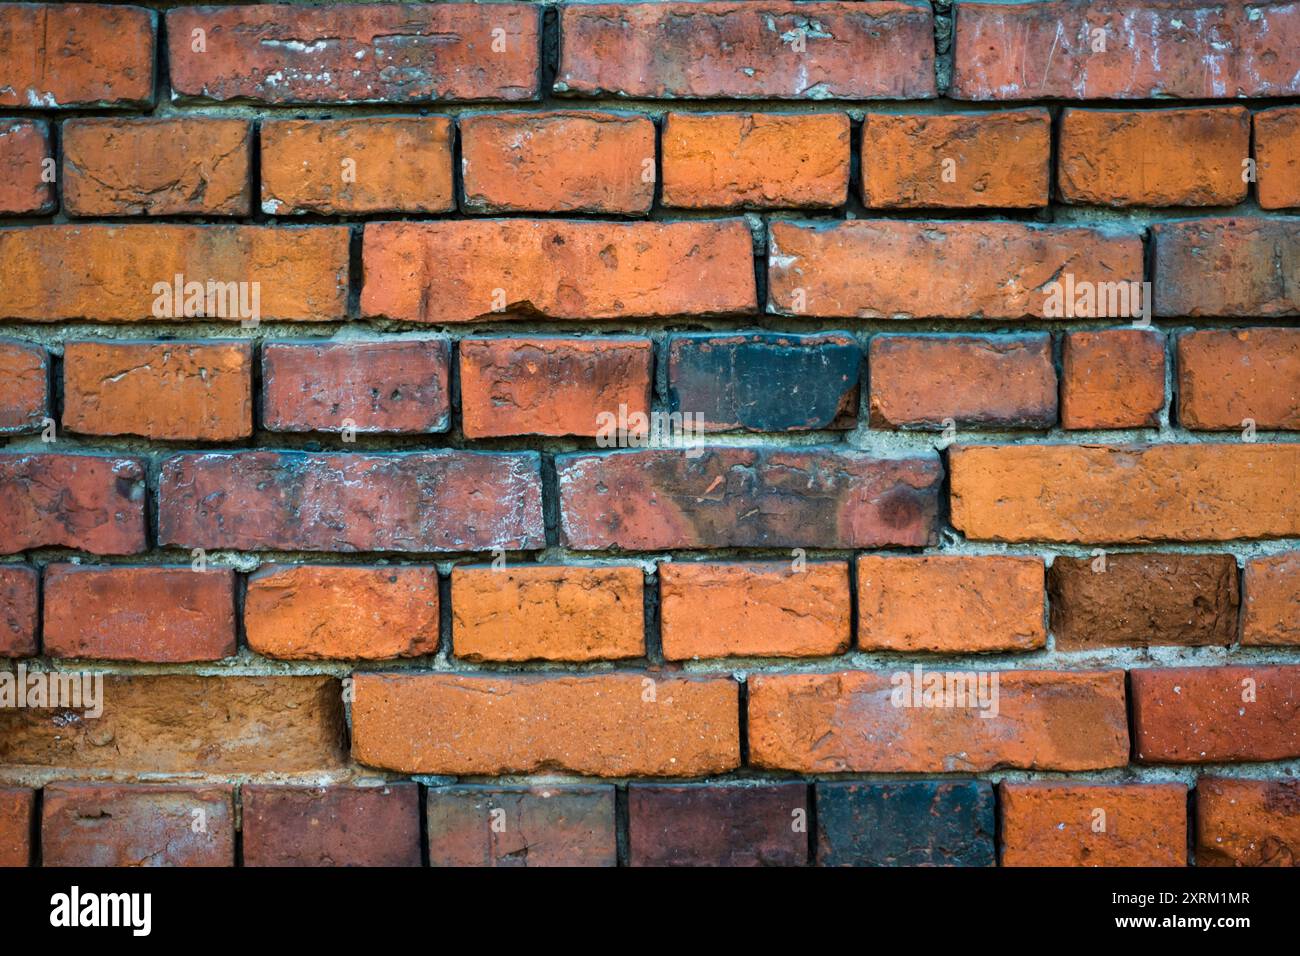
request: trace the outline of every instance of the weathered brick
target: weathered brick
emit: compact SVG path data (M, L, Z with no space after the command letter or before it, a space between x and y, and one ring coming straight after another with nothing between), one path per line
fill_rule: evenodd
M1250 113L1242 106L1129 111L1067 109L1062 113L1057 165L1057 183L1062 199L1068 203L1123 207L1206 206L1234 205L1246 199L1248 185L1243 175L1244 163L1250 156Z
M55 3L3 3L0 12L0 107L52 109L100 106L149 106L153 102L156 14L140 7L123 5Z
M83 707L33 708L0 708L0 764L80 769L100 769L123 773L287 773L331 770L343 766L345 729L342 687L337 679L320 676L297 677L158 675L122 675L104 674L97 701L83 698ZM92 716L95 702L102 706L102 716Z
M550 318L597 319L738 313L756 307L751 233L741 220L626 223L586 221L508 219L498 220L370 223L365 226L363 253L366 278L360 298L363 317L434 323L464 322L511 313Z
M1052 629L1059 650L1081 650L1101 647L1230 645L1236 640L1239 593L1236 559L1230 554L1204 554L1121 553L1099 557L1075 558L1057 555L1048 574Z
M873 428L917 427L938 429L946 426L1049 429L1057 419L1057 377L1053 361L1051 335L1041 334L990 336L951 335L933 336L873 335L870 345L870 417Z
M881 459L865 453L827 448L713 447L688 450L639 450L601 454L572 454L556 456L562 541L576 550L753 547L793 547L854 548L926 545L935 536L942 467L936 458Z
M859 556L856 563L859 648L870 650L960 652L1021 651L1045 647L1044 562L1039 557L930 555L926 556Z
M912 670L750 675L749 681L749 762L753 767L812 773L851 772L978 772L1002 768L1074 771L1125 766L1129 755L1123 671L923 671L919 663Z
M18 341L0 340L0 435L34 432L42 429L44 420L49 414L49 360L47 350L42 346Z
M457 658L494 661L588 661L644 657L644 572L637 566L581 567L512 565L503 568L458 566L452 570L452 635Z
M1065 429L1098 429L1158 427L1165 400L1165 340L1162 332L1152 329L1107 329L1095 331L1067 332L1064 336L1061 379L1061 423Z
M614 787L609 786L501 787L485 785L429 788L427 799L427 822L430 865L436 867L614 867L617 861Z
M527 550L544 545L539 457L536 452L485 453L444 450L393 454L342 454L260 451L176 455L162 462L159 489L159 543L192 548L256 550L368 551L478 551L496 548Z
M643 867L686 866L802 866L808 863L808 787L803 781L756 786L716 785L658 786L633 783L628 789L628 843L629 865Z
M245 784L241 789L244 867L355 866L380 867L421 867L419 785L399 782L381 786L336 786L309 788Z
M1244 581L1244 611L1242 620L1241 641L1243 645L1300 645L1300 552L1288 552L1270 556L1249 559L1245 562Z
M346 315L349 240L346 226L284 228L247 225L139 224L54 224L0 231L0 317L39 322L55 322L88 319L110 322L176 318L205 318L304 321L342 320ZM181 295L176 294L177 276L181 276Z
M849 649L851 623L849 579L845 562L810 562L798 569L789 562L696 563L683 561L659 563L661 637L664 657L669 660L730 657L799 657L838 654Z
M1004 783L999 787L1002 843L1001 861L1003 866L1067 867L1078 866L1176 867L1187 865L1187 787L1181 783L1067 784L1045 783Z
M353 756L360 763L407 773L461 775L490 775L567 772L590 776L700 776L732 770L740 764L738 685L728 677L676 677L657 674L625 672L587 675L499 676L435 673L414 675L358 673L354 675Z
M1231 217L1156 223L1150 227L1153 239L1155 315L1179 317L1187 316L1268 317L1300 314L1300 220L1287 218Z
M1188 429L1242 430L1249 418L1258 429L1300 430L1300 328L1251 328L1243 329L1199 330L1180 335L1177 340L1178 422Z
M439 645L439 606L438 573L434 566L343 566L291 565L265 567L249 577L244 603L245 631L250 649L269 657L296 660L340 659L367 660L432 655Z
M990 866L994 864L994 799L991 787L985 783L925 781L883 784L836 782L818 782L815 787L817 818L817 864L823 866Z
M271 342L262 347L262 427L274 432L429 433L447 431L450 423L450 345L445 338L415 340L316 342Z
M248 120L199 117L123 119L91 118L70 120L62 126L64 207L70 216L194 215L248 216L251 206L251 165L252 125Z
M146 549L144 504L145 492L145 469L141 459L78 454L0 453L0 553L11 554L34 548L62 546L100 554L134 554Z
M596 436L603 422L625 410L625 418L637 423L650 412L653 345L648 338L622 336L571 338L531 336L524 338L464 338L459 343L462 431L468 439L526 434ZM648 426L628 430L648 434Z
M1300 207L1300 107L1291 106L1259 111L1254 114L1254 145L1257 164L1257 193L1260 206L1265 209L1277 209Z
M1293 95L1300 92L1290 53L1300 42L1300 10L1291 4L1216 4L1184 0L1053 0L1005 4L962 2L955 5L952 97L971 100L1210 98Z
M1300 755L1300 666L1269 666L1265 665L1134 669L1130 674L1133 702L1134 759L1144 763L1212 763L1292 759Z
M0 215L40 215L54 211L57 202L53 183L54 163L48 123L42 120L24 120L0 120Z
M250 436L253 432L252 391L253 353L250 341L179 342L175 341L113 341L101 339L66 343L63 364L63 427L76 433L99 435L130 434L165 440L231 441Z
M167 12L168 62L174 95L212 100L250 100L268 103L425 103L430 101L529 100L538 96L541 10L528 3L501 3L486 7L471 3L395 4L356 5L340 4L306 7L278 4L219 7L178 7ZM204 30L204 49L195 50L194 30Z
M422 116L324 120L264 120L260 126L262 212L273 215L303 214L436 213L455 210L452 169L452 120L441 116Z
M1019 319L1046 317L1052 300L1047 286L1065 272L1092 283L1139 282L1143 274L1143 247L1139 236L1079 226L1049 226L1007 222L949 222L894 220L861 220L813 224L774 222L769 227L769 312L810 317Z
M33 790L22 788L0 788L0 868L26 867L31 865L31 839L35 802L35 796Z
M1257 780L1201 777L1196 784L1196 837L1195 854L1197 866L1300 866L1300 781L1292 779Z
M669 340L668 397L670 411L692 415L693 426L708 431L781 431L823 429L849 429L856 426L863 355L860 345L850 333L811 334L757 333L726 334L700 333L672 335Z
M0 566L0 658L30 657L37 654L37 637L39 618L39 591L40 575L38 569L25 565L6 564Z
M235 609L235 571L228 569L193 570L189 567L52 564L46 567L44 577L43 649L48 656L55 657L173 663L214 660L234 655L236 648Z
M781 114L669 113L665 118L661 149L663 169L662 204L671 207L712 209L837 207L847 200L850 160L850 118L845 113Z
M655 186L656 135L654 123L644 116L594 111L550 111L542 113L497 113L465 116L459 119L463 185L462 208L468 212L578 212L641 216L651 210Z
M1300 445L1241 444L954 446L949 451L952 525L971 539L1076 543L1144 543L1162 541L1213 541L1294 536L1300 533L1300 502L1293 492L1300 478Z
M119 785L84 783L54 783L44 788L41 819L42 865L57 867L232 867L235 863L235 825L232 787L228 785L173 786L148 784Z
M864 205L876 208L1032 208L1049 204L1051 156L1051 116L1044 107L998 113L894 114L869 112L864 118L861 154L861 188Z

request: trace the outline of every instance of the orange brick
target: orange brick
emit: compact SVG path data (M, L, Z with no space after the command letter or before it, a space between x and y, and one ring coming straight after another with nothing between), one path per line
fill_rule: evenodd
M41 431L45 419L49 414L49 355L44 347L20 341L0 340L0 435Z
M1061 417L1065 429L1100 429L1158 427L1165 400L1165 340L1162 333L1153 329L1107 329L1098 331L1079 331L1065 333L1062 356Z
M1300 645L1300 552L1290 552L1246 560L1244 575L1244 612L1242 621L1241 644L1246 645Z
M0 868L28 867L32 862L32 837L35 804L35 792L25 788L0 788Z
M51 212L57 207L53 181L55 172L49 133L49 124L40 120L0 120L0 215L39 215Z
M0 566L0 658L13 658L37 656L37 636L39 621L39 600L40 572L35 568L27 565L5 564Z
M1151 224L1150 231L1153 246L1155 314L1160 317L1261 317L1288 316L1300 313L1300 270L1293 265L1300 260L1300 220L1293 217L1248 217L1200 218Z
M1254 114L1254 130L1255 154L1257 162L1258 198L1260 206L1265 209L1278 209L1300 207L1300 107L1289 106L1260 111Z
M11 554L34 548L57 546L73 548L99 554L134 554L146 550L145 511L145 461L137 458L82 454L32 453L0 453L0 553Z
M1242 430L1249 418L1258 429L1300 430L1300 328L1251 328L1247 329L1200 330L1180 335L1177 341L1178 390L1178 415L1180 424L1189 429Z
M1197 866L1300 866L1300 781L1291 778L1266 780L1201 777L1197 782L1196 845L1195 853Z

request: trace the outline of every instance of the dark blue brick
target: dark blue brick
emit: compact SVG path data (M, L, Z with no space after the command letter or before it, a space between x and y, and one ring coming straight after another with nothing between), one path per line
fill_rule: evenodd
M978 782L924 782L878 784L838 782L816 784L815 793L818 835L817 863L824 866L993 866L994 862L995 803L991 786Z

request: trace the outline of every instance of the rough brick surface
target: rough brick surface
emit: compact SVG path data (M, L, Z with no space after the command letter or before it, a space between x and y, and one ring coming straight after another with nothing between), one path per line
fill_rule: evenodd
M760 786L724 786L702 785L669 786L631 785L628 791L628 849L630 866L803 866L808 860L808 787L800 782Z
M1245 562L1244 579L1244 607L1242 621L1241 640L1244 645L1300 645L1300 553L1289 552L1271 556L1250 559Z
M36 656L39 616L39 602L40 572L31 566L8 564L0 566L0 659Z
M614 867L617 861L614 787L603 786L496 787L487 785L429 788L427 799L427 822L430 865L436 867L496 866L500 867Z
M1300 328L1249 328L1230 330L1200 330L1179 335L1177 342L1178 394L1178 419L1188 429L1214 429L1241 430L1250 419L1258 429L1300 430Z
M92 455L41 453L0 453L0 553L11 554L31 548L61 546L106 555L132 554L145 550L145 468L141 459Z
M1280 209L1300 206L1300 107L1281 107L1254 113L1254 144L1258 181L1257 193L1260 206L1265 209Z
M1067 429L1099 429L1157 427L1165 401L1165 341L1162 332L1146 329L1107 329L1096 331L1067 332L1063 338L1061 378L1061 425Z
M48 214L55 208L54 171L49 123L39 120L0 120L0 175L4 176L0 184L0 215Z
M421 865L420 841L419 786L413 783L398 783L385 786L365 787L337 786L317 788L247 785L241 787L243 844L243 865L252 867L317 866L366 866L417 867Z
M1200 777L1196 789L1196 815L1195 856L1197 866L1300 866L1300 782L1292 779L1258 780Z
M16 341L0 340L0 435L40 431L50 410L49 355L42 346Z
M993 788L981 782L926 782L879 784L839 782L818 782L815 788L818 831L817 864L825 866L991 866L995 862Z
M0 788L0 868L26 867L30 865L32 853L31 839L35 800L34 791L22 788Z
M1158 316L1231 316L1268 317L1300 314L1300 223L1297 219L1229 217L1154 224L1151 228L1154 248L1155 279L1154 283L1155 311Z

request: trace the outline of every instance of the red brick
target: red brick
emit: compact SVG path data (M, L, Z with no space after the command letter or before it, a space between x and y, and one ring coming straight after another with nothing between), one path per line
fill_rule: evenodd
M730 657L798 657L840 654L849 649L851 623L849 579L845 562L811 562L798 569L789 562L702 563L665 561L659 564L661 637L664 657L669 660Z
M1300 107L1291 106L1260 111L1254 114L1254 139L1257 164L1258 198L1260 206L1265 209L1277 209L1300 207Z
M1300 93L1291 53L1300 42L1300 10L1291 4L1215 4L1181 0L1050 0L1019 3L960 3L955 6L953 83L950 96L972 100L1211 98L1285 96Z
M861 187L864 204L877 208L1032 208L1046 206L1049 200L1051 157L1051 116L1045 108L1037 108L993 113L902 114L868 113L864 118L861 154Z
M1177 342L1179 424L1189 429L1241 430L1249 418L1258 429L1300 430L1300 328L1250 328L1244 329L1200 330L1179 335Z
M157 318L246 318L222 286L243 282L243 302L251 313L255 289L260 320L315 321L340 320L346 316L349 240L347 227L327 226L297 228L245 225L135 224L55 224L0 231L0 316L43 323L87 319L111 322L148 321ZM173 289L177 274L184 283L198 283L205 290L204 303L177 301ZM215 282L212 308L207 307L206 288Z
M1300 477L1300 446L1277 444L1172 444L1164 445L1087 445L953 446L949 450L952 525L971 539L1076 543L1143 543L1163 541L1230 541L1236 539L1290 537L1300 534L1300 503L1293 492Z
M48 123L41 120L5 120L0 123L0 215L39 215L52 212L57 204L53 182L55 170Z
M1008 866L1065 867L1082 866L1172 867L1187 866L1187 786L1178 783L1072 784L1002 782L999 788L1002 842L1001 865Z
M171 786L146 784L120 785L81 783L55 783L44 788L41 825L42 865L57 867L232 867L235 863L235 819L231 785Z
M562 542L575 550L759 547L865 548L887 546L922 546L931 542L936 532L938 492L943 470L935 458L882 459L857 451L757 446L560 455L556 459Z
M600 430L601 412L617 416L622 407L627 417L648 415L650 410L653 345L650 339L629 337L560 338L551 336L530 336L526 338L467 338L459 341L462 430L468 439L526 434L596 436Z
M449 380L450 348L446 339L316 342L270 342L262 350L262 426L274 432L430 433L445 431L449 428L450 401Z
M421 867L419 788L415 783L394 783L376 787L340 786L305 788L245 784L241 789L244 867L356 866L377 867Z
M214 660L234 655L236 648L235 611L235 571L228 569L193 570L189 567L144 567L50 564L44 571L43 649L51 657L174 663Z
M39 619L39 571L28 565L0 564L0 658L30 657L37 655L37 635Z
M823 99L903 99L935 96L933 22L929 7L899 2L770 2L574 4L560 8L561 51L555 92L585 95L609 94L646 98Z
M662 146L663 168L662 203L669 207L734 209L739 208L809 208L841 206L847 199L850 156L850 124L848 114L670 113L665 117Z
M951 422L958 426L1049 429L1057 418L1057 378L1053 361L1051 336L1046 333L1010 336L873 336L870 345L870 417L873 428L914 427L943 428Z
M193 215L248 216L251 204L251 157L252 125L248 120L187 117L171 119L74 119L63 124L63 193L65 209L70 216Z
M862 555L857 558L858 646L864 650L925 651L950 653L1030 650L1045 647L1044 561L1039 557L934 555L924 556L884 556Z
M756 308L751 234L742 220L627 223L583 221L509 219L503 220L371 223L365 226L363 254L366 279L360 296L363 317L434 323L468 322L506 313L545 318L600 319L736 313Z
M375 117L333 120L263 120L261 127L261 211L273 215L301 214L436 213L454 210L452 163L452 120L439 116Z
M656 136L654 123L644 116L592 111L555 111L539 113L504 113L469 115L459 119L463 182L463 209L468 212L580 212L643 216L653 204L655 184Z
M0 455L0 553L9 554L35 548L60 546L101 554L134 554L146 549L144 504L145 492L145 468L141 459L78 454L10 453Z
M443 450L401 454L337 454L263 451L178 455L162 462L159 490L159 543L190 548L255 550L362 551L480 551L496 548L526 550L544 546L538 453L485 453Z
M1172 764L1283 760L1300 756L1300 666L1210 666L1158 669L1137 669L1130 672L1133 701L1133 733L1135 761Z
M31 789L3 788L0 792L0 868L26 867L31 865L31 839L35 802L35 794Z
M156 18L154 11L127 5L46 3L4 3L0 11L0 107L52 109L99 106L150 106L153 100Z
M714 785L663 786L634 784L628 788L628 864L635 867L693 866L803 866L808 862L808 787L801 781L758 786Z
M439 587L436 566L334 566L296 565L266 567L249 577L244 603L244 622L249 648L272 658L295 660L345 659L371 660L432 655L439 645Z
M1089 227L1047 226L1007 222L946 222L890 220L860 220L809 224L774 222L770 225L769 259L769 312L812 317L1010 319L1047 317L1049 292L1044 288L1066 270L1083 282L1140 282L1143 274L1143 247L1138 235L1113 233Z
M355 6L338 3L316 7L296 7L284 4L219 7L180 7L168 11L166 21L170 75L175 95L212 100L251 100L268 103L424 103L437 100L530 100L538 96L541 10L527 3L503 3L486 7L471 3L393 4ZM194 50L194 30L205 30L206 49ZM502 39L505 47L497 53L492 45Z
M1195 853L1197 866L1300 866L1300 782L1293 779L1258 780L1202 777L1197 781L1196 846Z
M1246 199L1248 185L1243 174L1250 151L1250 113L1242 106L1129 111L1067 109L1062 114L1057 165L1057 183L1062 199L1068 203L1123 207L1206 206L1234 205Z
M625 672L584 675L354 674L353 758L360 763L406 773L487 776L544 772L617 777L640 776L690 777L730 771L740 764L738 685L728 677L679 677L650 673Z
M1067 332L1064 337L1061 382L1061 423L1065 429L1101 429L1158 427L1165 400L1165 341L1163 333L1152 329L1107 329L1095 331Z
M1187 316L1266 317L1300 314L1300 220L1284 218L1230 217L1197 219L1153 224L1155 315L1179 317Z
M454 654L460 659L498 661L588 661L642 657L645 653L644 624L644 573L636 566L599 567L517 566L503 567L455 567L451 574Z
M557 867L614 867L617 861L614 787L602 786L497 787L484 785L430 788L427 799L428 837L431 867Z
M751 675L749 679L749 765L759 768L807 773L980 772L997 768L1075 771L1125 766L1129 753L1123 671L984 671L925 670L918 663L913 670ZM942 703L944 685L957 687L956 706L925 706L924 690L937 681L935 703ZM913 692L923 704L915 707Z
M45 419L49 414L49 360L47 351L41 346L18 341L0 340L0 435L41 431Z
M1300 645L1300 552L1286 552L1280 554L1246 560L1244 576L1244 609L1240 642L1244 645Z
M63 427L77 433L99 435L131 434L166 440L232 441L252 435L252 345L248 342L111 341L102 339L66 343L63 364Z

